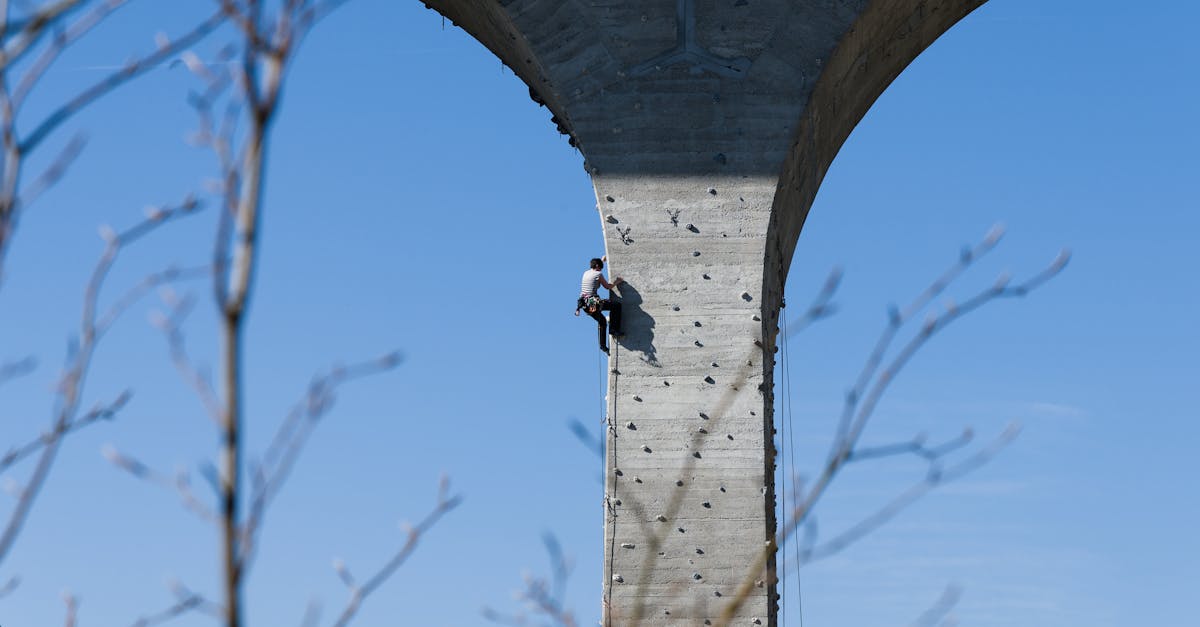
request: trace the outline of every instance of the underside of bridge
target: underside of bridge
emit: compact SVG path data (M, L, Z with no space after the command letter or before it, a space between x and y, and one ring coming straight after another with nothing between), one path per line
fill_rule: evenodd
M549 108L560 130L581 150L594 185L611 271L628 281L620 289L626 332L610 358L605 509L604 625L776 625L774 444L772 373L782 289L796 242L820 182L844 140L886 86L929 44L985 0L429 0L425 2L478 39L529 85L531 98Z

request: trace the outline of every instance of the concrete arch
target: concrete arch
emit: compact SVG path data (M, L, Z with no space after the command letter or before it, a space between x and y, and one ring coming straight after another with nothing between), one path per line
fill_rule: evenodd
M819 184L845 139L884 89L917 55L984 0L663 0L601 3L576 0L426 0L426 5L442 13L485 45L530 86L531 98L552 110L554 122L582 152L594 187L611 268L630 282L620 293L627 306L626 334L610 359L605 522L605 624L693 625L715 620L743 581L756 581L749 599L735 614L738 623L775 625L777 602L773 552L760 573L746 571L769 547L775 531L773 372L779 308L790 259Z

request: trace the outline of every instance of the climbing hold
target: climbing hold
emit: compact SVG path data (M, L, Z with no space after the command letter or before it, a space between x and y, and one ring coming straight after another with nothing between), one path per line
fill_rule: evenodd
M754 298L747 292L743 292L741 296L741 298L747 302L751 302Z
M707 383L711 384L715 384L716 383L714 379L710 376L706 376L704 380Z
M641 479L639 477L635 476L634 475L633 479L635 483L643 483ZM764 490L764 494L765 496L765 492Z
M656 516L656 520L659 522L666 522L667 518L663 515L662 516L661 514Z
M632 397L634 401L638 402L642 402L642 398L640 396L636 395L635 395Z
M762 348L764 347L763 342L762 344L761 340L755 340L754 343L757 347Z
M677 531L681 533L685 533L686 531L683 527L679 527L678 526Z
M680 307L678 306L674 306L673 305L672 310L677 312L680 311Z
M607 215L605 219L608 223L615 224L619 223L619 222L613 215L609 214L610 215Z
M756 617L752 618L752 623L756 625L760 625L762 624L760 619Z
M717 194L717 190L714 188L710 188L709 187L708 192L711 195L715 195Z
M703 556L704 552L701 548L697 547L695 550L695 553Z
M701 327L703 326L702 323L698 321L694 321L694 326L697 327Z
M703 427L698 427L698 432L702 434L706 434L709 432Z
M670 611L667 609L663 609L664 615L670 615Z
M726 490L725 486L720 486L719 490L723 493L727 491ZM619 505L619 502L618 503Z
M605 198L608 202L615 202L615 199L610 195L606 195Z
M733 439L734 441L734 436L731 434L727 434L727 439L732 441Z
M676 486L683 486L684 484L682 480L677 480L676 482Z
M752 318L752 320L757 321L761 321L761 318L757 315L753 315Z
M697 451L693 453L693 457L697 458L701 458L701 453L698 451Z
M695 233L699 233L699 229L692 224L688 223L685 227L686 229Z
M636 546L632 543L623 543L621 546L626 549L632 549Z
M704 346L699 340L695 340L697 341L694 341L694 345L698 347L702 347Z
M697 572L695 573L693 573L693 579L696 580L701 580L702 578L702 576Z
M617 499L613 501L614 506L615 505L618 506L622 505L622 501L619 499Z
M723 596L722 595L720 591L714 591L714 596L719 597Z
M665 386L669 387L671 385L669 381L664 380L663 382L664 386Z
M703 412L699 412L699 416L703 419L708 420L709 418L709 416Z
M651 453L652 452L651 448L645 445L643 445L642 448L643 452L647 453Z
M623 577L622 576L618 574L614 574L612 577L612 581L616 583L623 583L624 581Z
M637 428L634 422L631 421L626 424L626 428L630 430L636 430Z
M615 469L615 475L618 476L623 476L623 472L619 469Z
M701 256L701 255L700 251L693 251L692 255L694 256L692 257L697 257Z
M705 508L711 509L711 503L708 501L706 501L702 503L702 506Z
M717 153L714 157L714 161L715 161L723 165L727 164L727 156L722 153Z
M719 367L718 363L716 362L712 362L711 365L713 367Z
M711 280L711 277L706 273L702 275L704 280Z

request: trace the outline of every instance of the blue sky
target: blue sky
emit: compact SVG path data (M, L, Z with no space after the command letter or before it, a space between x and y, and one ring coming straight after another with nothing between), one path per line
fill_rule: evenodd
M907 299L997 221L1009 228L1001 248L962 279L959 297L988 284L1001 270L1030 274L1067 245L1075 255L1065 274L1025 300L997 303L939 336L899 378L865 441L884 444L922 432L949 438L969 424L986 437L1019 420L1023 434L998 459L969 477L934 493L867 540L799 573L805 625L907 625L951 583L961 586L960 625L1194 625L1190 597L1200 585L1200 496L1191 481L1197 476L1198 287L1200 46L1193 33L1200 9L1180 2L994 0L964 20L899 77L855 130L828 174L800 240L786 291L793 302L805 302L834 264L846 270L838 315L789 341L792 405L798 472L810 472L826 446L839 402L885 320L886 304ZM309 600L320 600L329 619L346 599L330 561L340 557L360 576L379 566L404 539L396 521L419 519L432 504L438 475L446 471L466 500L362 611L359 625L480 626L483 605L506 611L523 572L547 572L539 535L552 530L576 561L568 601L585 625L599 617L602 518L598 460L571 437L568 420L599 425L602 390L592 328L570 314L580 272L602 244L594 197L580 158L527 95L527 88L479 45L415 1L354 0L310 36L290 78L270 160L262 266L249 329L249 438L260 448L315 371L398 348L407 356L400 370L345 387L267 523L264 548L249 585L249 616L256 625L298 624ZM81 625L122 625L171 602L165 584L171 577L216 596L216 536L167 494L115 471L99 454L108 442L166 472L212 457L216 434L167 360L164 340L146 321L154 299L132 311L101 348L87 403L133 388L135 399L117 420L70 439L22 540L0 573L22 577L20 589L0 601L0 625L59 625L63 588L81 597ZM0 304L0 362L34 354L41 364L34 374L0 388L0 431L8 445L25 441L46 425L66 339L77 324L82 287L101 246L97 226L132 224L146 205L176 200L214 172L209 156L182 141L196 123L183 98L196 83L179 67L159 70L90 109L51 143L61 146L73 130L87 131L91 143L66 180L26 213L8 260ZM141 3L121 13L63 60L31 107L34 114L151 44L155 31L178 32L208 9L207 2ZM822 531L834 532L922 475L919 463L897 460L847 471L818 513ZM124 257L110 282L115 292L168 263L204 262L210 252L213 216L208 212L158 232ZM202 301L187 330L196 358L213 363L218 343L206 285L188 286ZM801 624L795 575L788 578L786 626ZM196 49L210 59L220 38ZM499 306L480 307L481 291Z

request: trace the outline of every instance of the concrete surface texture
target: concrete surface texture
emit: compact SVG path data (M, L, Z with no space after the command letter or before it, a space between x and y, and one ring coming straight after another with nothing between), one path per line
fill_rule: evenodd
M481 41L530 86L531 99L549 108L560 131L581 150L593 181L612 274L624 277L625 336L614 347L608 384L608 451L605 508L604 625L776 625L775 508L772 376L782 290L794 247L820 181L844 140L881 92L915 56L984 0L428 0L428 4Z

